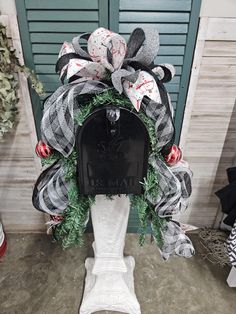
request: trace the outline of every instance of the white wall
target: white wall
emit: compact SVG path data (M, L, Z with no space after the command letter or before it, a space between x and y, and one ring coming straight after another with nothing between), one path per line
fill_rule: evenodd
M236 0L202 0L202 2L200 14L201 17L228 17L228 18L232 17L236 17ZM199 0L195 0L193 1L197 1Z
M1 15L8 14L6 15L12 14L16 14L15 0L0 0L0 13Z
M4 141L0 142L0 209L0 218L3 224L4 228L7 232L45 232L44 215L33 208L31 199L33 186L39 173L41 167L40 160L35 155L34 148L37 141L31 104L26 77L21 73L19 73L19 102L17 106L18 110L17 121L15 128L4 137ZM7 35L16 51L21 63L23 63L21 42L18 25L15 4L15 0L0 0L0 22L7 27Z

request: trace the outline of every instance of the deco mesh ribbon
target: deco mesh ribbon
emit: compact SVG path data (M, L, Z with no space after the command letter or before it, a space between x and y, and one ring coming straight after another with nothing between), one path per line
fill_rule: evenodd
M236 267L236 222L235 222L232 229L230 234L227 240L226 241L226 247L228 254L230 262L232 266Z
M176 222L171 220L172 215L179 213L185 210L187 206L187 200L191 193L191 181L192 173L187 163L182 160L172 167L168 167L163 158L159 158L159 153L164 156L168 154L173 143L174 134L173 111L170 98L163 84L171 80L174 75L174 66L167 64L162 64L155 66L154 62L159 48L159 36L156 30L146 30L138 28L133 31L127 44L122 36L103 28L99 28L91 34L83 34L73 39L71 43L65 42L61 48L56 66L56 71L60 76L62 83L68 79L67 84L61 86L45 101L43 116L41 124L41 133L43 141L66 158L70 156L75 144L75 136L78 126L74 121L74 117L81 109L83 105L78 100L80 95L95 95L113 88L127 96L137 112L141 110L151 119L155 122L155 132L157 141L156 154L151 154L149 161L155 169L158 174L160 192L155 200L150 195L147 201L154 205L156 214L160 217L166 218L167 222L162 233L164 243L160 250L165 259L174 254L190 258L195 252L191 242ZM43 172L36 183L33 198L33 204L37 209L53 215L62 215L68 204L68 183L65 179L65 173L59 160ZM87 40L87 50L79 44L81 40Z

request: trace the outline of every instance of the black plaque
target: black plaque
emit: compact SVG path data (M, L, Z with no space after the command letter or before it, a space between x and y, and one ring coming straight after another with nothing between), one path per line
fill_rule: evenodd
M148 154L149 146L149 137L146 127L137 115L129 110L121 107L108 105L102 108L95 110L85 121L77 135L76 147L78 152L78 162L77 166L79 190L81 194L89 195L104 194L142 194L142 186L140 183L146 175L147 171Z

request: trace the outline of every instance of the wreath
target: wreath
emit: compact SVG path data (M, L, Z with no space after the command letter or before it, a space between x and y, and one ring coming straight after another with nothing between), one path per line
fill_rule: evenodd
M77 181L76 167L78 158L75 146L75 138L84 122L94 110L110 103L136 112L145 125L148 131L151 145L148 162L148 170L146 176L141 183L143 187L143 195L129 195L131 207L137 211L139 219L139 243L143 246L149 224L151 225L152 235L159 248L164 259L175 254L180 256L189 257L194 254L194 249L190 240L182 230L179 224L172 220L172 216L185 210L187 206L187 201L191 193L191 181L192 173L188 165L182 158L181 150L173 143L175 133L171 101L164 84L172 79L174 72L174 67L168 64L162 64L155 66L153 62L156 57L159 47L159 36L157 30L145 30L138 28L133 31L127 44L123 37L103 28L99 28L91 34L83 34L72 39L72 43L65 42L62 46L56 66L56 71L59 75L63 84L45 101L41 129L42 140L36 145L36 152L46 168L39 177L35 185L33 195L33 204L35 208L51 215L51 220L47 223L52 227L55 239L61 243L63 248L83 244L83 237L89 218L90 207L95 201L95 196L81 194ZM80 39L88 40L87 49L81 47ZM106 197L113 198L112 194ZM69 81L64 84L65 79Z
M6 27L0 24L0 45L1 49L0 58L0 139L13 128L15 121L17 113L18 93L18 79L16 75L17 72L22 72L30 79L31 85L39 95L43 95L43 86L38 80L34 72L25 66L20 64L19 60L16 56L14 48L11 45L7 37L6 32Z

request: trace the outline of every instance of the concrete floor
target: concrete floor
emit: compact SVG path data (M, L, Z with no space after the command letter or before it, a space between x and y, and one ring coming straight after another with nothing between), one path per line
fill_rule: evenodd
M86 240L87 246L83 248L75 248L64 251L56 243L52 243L50 236L38 234L26 235L13 234L8 236L8 248L7 253L0 264L0 314L77 314L82 295L85 272L84 261L87 256L92 256L91 244L93 236L86 234ZM163 262L154 244L147 243L144 248L139 248L135 235L127 235L125 253L134 255L136 261L135 276L135 289L143 314L231 314L236 313L236 289L227 287L226 281L229 271L228 267L222 269L201 258L200 253L191 259L173 258L168 262ZM202 250L196 235L192 238L198 253ZM102 311L98 313L102 314L115 312Z

